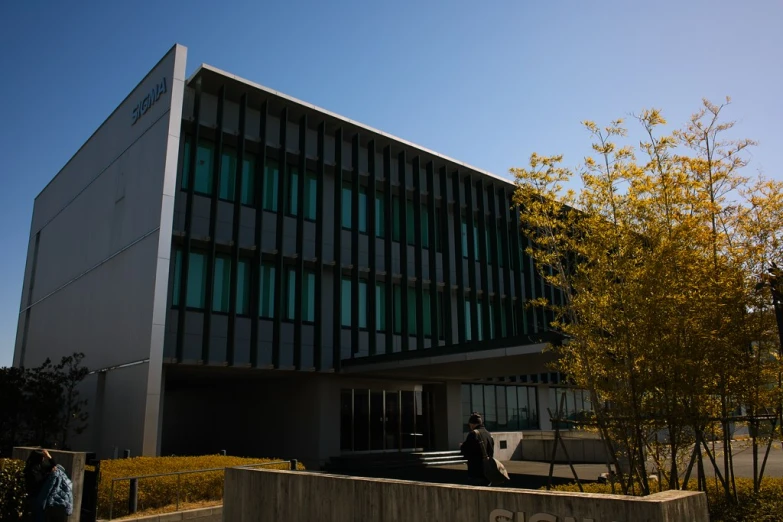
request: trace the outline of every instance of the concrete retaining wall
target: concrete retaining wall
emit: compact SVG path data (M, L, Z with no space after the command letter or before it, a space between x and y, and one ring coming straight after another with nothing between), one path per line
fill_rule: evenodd
M301 472L243 469L226 469L224 496L224 520L234 522L255 522L261 520L279 520L289 522L308 522L316 520L402 522L445 520L457 522L598 522L675 521L708 522L706 496L697 492L673 491L640 498L605 495L473 487L380 479L373 479Z
M67 518L68 522L78 522L80 516L83 491L84 470L86 461L86 453L82 452L74 452L53 450L49 450L49 452L56 462L64 468L68 477L72 480L74 510L72 515ZM27 447L14 447L12 453L12 458L24 461L26 461L31 452L39 448Z
M495 442L494 453L494 457L501 461L510 460L522 460L522 442L525 437L525 433L520 431L512 432L492 432L492 436ZM501 448L504 441L506 448Z
M563 439L572 463L592 463L605 464L608 459L605 443L599 439L577 438L573 439ZM532 439L524 438L519 445L518 457L512 460L544 461L548 463L551 459L555 441L551 439ZM561 446L558 445L555 461L559 463L568 463L566 455Z
M175 522L185 520L197 520L200 522L222 522L223 518L222 516L223 510L222 506L215 506L206 508L169 513L133 518L123 518L121 522Z

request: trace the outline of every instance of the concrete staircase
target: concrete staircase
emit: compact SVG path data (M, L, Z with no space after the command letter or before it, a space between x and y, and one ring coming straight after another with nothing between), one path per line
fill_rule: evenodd
M331 457L324 467L324 471L339 474L374 474L397 470L420 469L436 466L464 464L466 462L459 451L435 451L431 452L407 452L369 453Z

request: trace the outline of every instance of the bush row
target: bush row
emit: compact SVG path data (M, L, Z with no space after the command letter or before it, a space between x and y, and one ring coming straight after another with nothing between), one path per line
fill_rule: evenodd
M23 471L24 467L24 462L19 460L5 459L0 459L0 520L7 521L16 520L21 518L24 511L26 496Z
M711 522L770 521L783 521L783 478L777 477L768 477L763 480L758 494L754 493L752 479L746 478L736 478L737 502L727 500L722 486L711 479L707 481L707 494ZM612 494L611 484L585 483L582 487L586 493L597 493ZM578 492L579 488L576 483L552 487L556 491L565 491ZM697 487L696 480L691 480L688 488L694 491ZM619 492L619 486L616 486L616 492Z
M126 477L152 475L184 471L241 466L274 462L274 459L264 459L214 455L193 457L142 457L101 461L98 494L99 517L108 517L111 505L112 518L128 515L128 501L130 482L126 480L112 480ZM178 499L180 503L220 501L223 495L224 471L218 471L193 473L138 479L138 511L157 509L175 505ZM270 469L289 469L288 463L265 466ZM299 463L298 469L305 468Z

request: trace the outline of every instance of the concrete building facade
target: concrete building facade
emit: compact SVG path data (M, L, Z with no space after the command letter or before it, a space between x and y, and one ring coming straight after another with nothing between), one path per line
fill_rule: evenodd
M575 404L583 399L560 385L559 375L548 372L544 345L554 339L543 312L525 308L525 302L544 295L556 302L560 297L536 273L519 232L514 183L204 64L186 79L186 48L176 44L145 77L35 200L14 363L24 367L81 350L93 372L82 387L91 405L90 429L78 440L79 447L107 455L117 448L128 448L135 454L229 453L291 457L315 463L345 452L457 448L469 411L482 411L495 432L550 429L545 407L562 392Z

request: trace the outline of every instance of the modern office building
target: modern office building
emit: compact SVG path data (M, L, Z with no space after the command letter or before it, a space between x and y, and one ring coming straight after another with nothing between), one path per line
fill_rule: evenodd
M580 409L581 393L557 387L558 375L549 373L543 348L552 337L542 312L525 308L526 301L544 295L556 301L558 295L536 275L519 234L514 183L204 64L186 79L186 49L176 44L146 76L35 199L14 363L20 367L81 350L93 371L81 389L90 402L90 428L75 441L77 446L109 456L115 447L142 454L228 453L293 457L312 463L346 452L457 448L469 413L478 409L495 432L550 429L546 408L557 393L568 393L571 408Z

